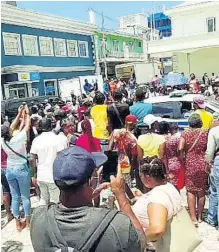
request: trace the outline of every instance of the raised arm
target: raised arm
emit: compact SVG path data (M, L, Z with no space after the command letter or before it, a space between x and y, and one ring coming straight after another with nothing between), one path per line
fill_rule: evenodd
M19 122L19 120L22 114L24 108L23 105L18 108L18 113L16 117L10 126L10 134L12 135L14 131L17 127Z
M24 129L27 133L29 131L31 123L29 112L29 109L27 105L25 105L25 114L26 112L25 125Z

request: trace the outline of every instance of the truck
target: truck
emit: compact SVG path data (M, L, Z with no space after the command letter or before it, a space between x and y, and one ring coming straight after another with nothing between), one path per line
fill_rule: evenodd
M133 74L134 72L136 79L136 83L139 84L144 84L150 82L155 75L160 75L160 71L157 63L147 62L136 62L134 63L130 63L117 65L115 66L116 76L118 78L120 78L126 81L128 81Z

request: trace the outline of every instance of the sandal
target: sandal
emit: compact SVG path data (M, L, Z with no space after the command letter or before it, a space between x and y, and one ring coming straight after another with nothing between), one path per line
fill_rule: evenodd
M193 221L194 226L197 228L198 228L198 221Z

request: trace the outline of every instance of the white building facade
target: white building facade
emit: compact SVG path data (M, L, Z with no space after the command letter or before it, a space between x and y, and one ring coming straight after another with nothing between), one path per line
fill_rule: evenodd
M172 36L163 40L148 42L148 54L153 58L157 58L172 57L173 71L176 72L183 72L187 75L194 72L198 78L201 78L205 72L209 75L213 72L219 75L219 66L218 62L219 56L219 2L207 1L202 1L198 2L186 2L180 5L165 11L165 14L171 18L172 26Z

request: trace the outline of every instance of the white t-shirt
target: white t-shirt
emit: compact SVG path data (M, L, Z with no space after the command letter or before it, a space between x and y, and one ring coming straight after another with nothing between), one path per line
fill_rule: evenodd
M62 151L64 149L62 144L61 143L59 138L55 133L51 132L43 132L43 133L34 139L32 145L30 152L32 154L34 154L38 156L37 172L37 180L50 183L54 183L53 176L53 163L56 157L58 152Z
M61 132L57 135L61 146L62 146L63 149L65 149L69 147L69 142L67 136L62 132Z
M27 157L26 146L27 135L25 130L21 130L23 131L17 133L16 135L11 138L9 142L6 142L10 147L18 153L24 156L25 157ZM1 140L2 147L5 152L7 155L7 166L8 168L21 166L27 163L27 162L24 158L20 157L10 150L5 144L3 138Z
M137 201L132 208L136 216L142 225L143 229L146 230L149 225L149 219L147 211L147 208L150 203L155 203L163 205L167 210L168 212L168 220L169 220L180 210L182 205L181 200L181 196L177 190L172 184L168 183L164 185L157 186L147 193L141 196Z
M92 134L94 132L95 124L93 120L94 119L89 119L91 126L92 130ZM82 130L81 125L82 121L80 122L79 122L77 127L78 127L77 131L78 133L82 133Z

